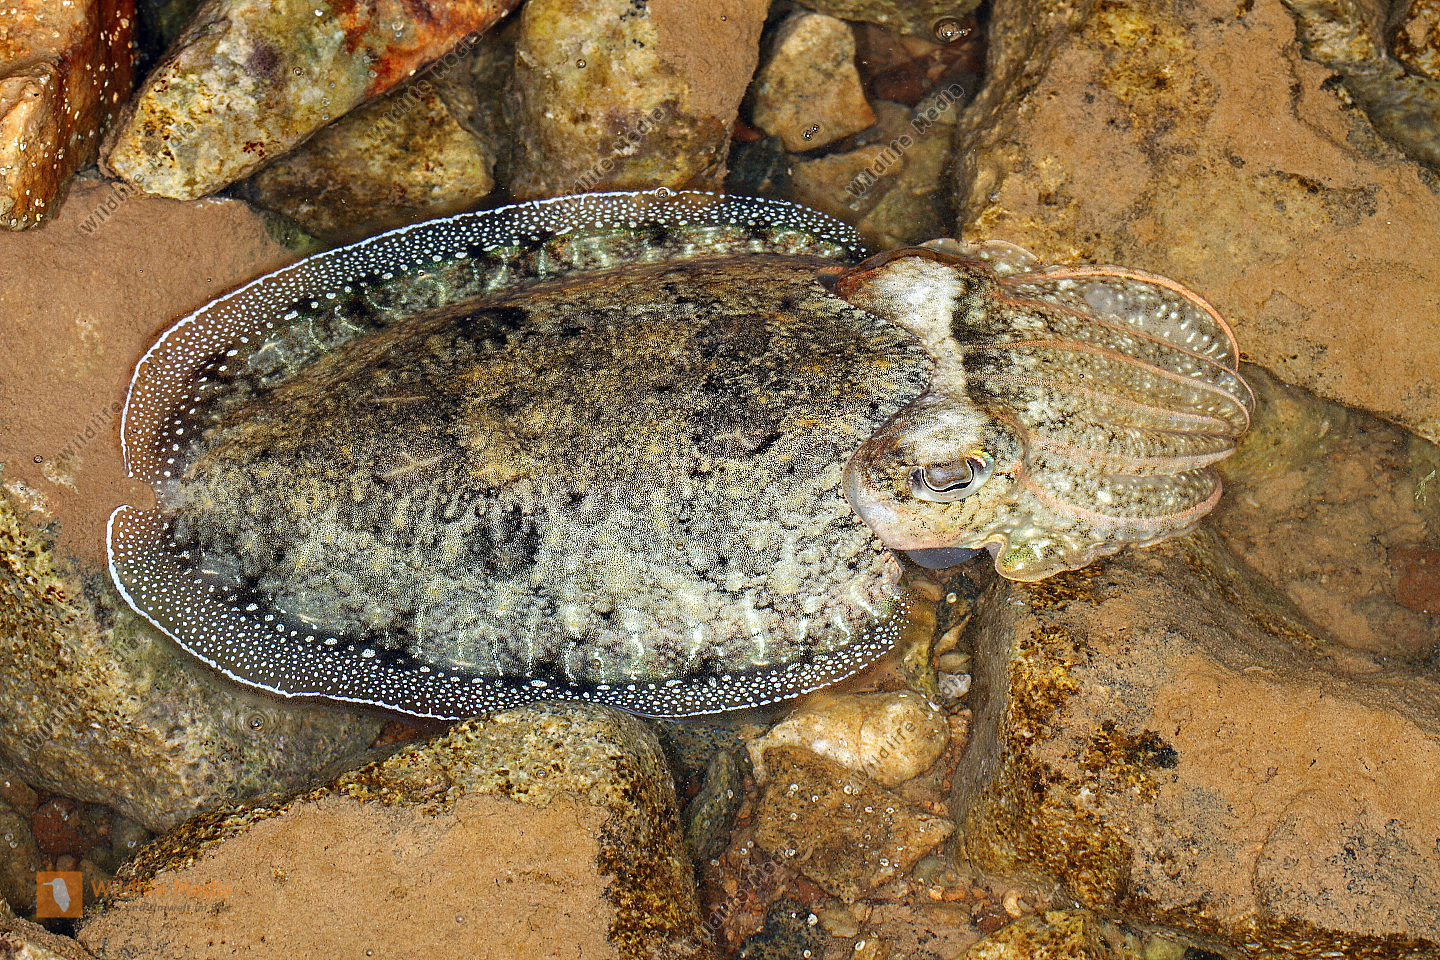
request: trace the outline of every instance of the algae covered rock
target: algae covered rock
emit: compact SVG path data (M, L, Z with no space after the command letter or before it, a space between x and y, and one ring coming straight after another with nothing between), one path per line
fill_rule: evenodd
M255 3L250 0L211 0L201 8L128 105L105 147L105 169L148 193L188 200L216 191L291 149L326 123L394 87L424 65L441 57L469 34L485 30L506 16L519 0L466 0L456 3L383 1L365 6L343 5L344 13L310 2Z
M120 893L106 910L84 924L79 940L97 953L196 958L226 956L289 957L346 943L364 944L378 956L535 956L561 952L586 957L714 957L679 830L675 797L658 745L639 720L600 706L540 704L458 724L434 739L418 742L296 797L227 807L191 820L143 851L118 875ZM168 891L200 887L217 909L209 912L173 908Z
M963 824L959 848L986 871L1028 872L1055 879L1083 906L1233 945L1251 944L1249 957L1308 957L1365 951L1388 957L1430 957L1440 942L1440 892L1434 844L1440 813L1440 683L1429 675L1344 648L1313 627L1273 588L1244 571L1214 533L1202 532L1031 586L994 583L972 622L978 699L970 746L957 785L955 812Z

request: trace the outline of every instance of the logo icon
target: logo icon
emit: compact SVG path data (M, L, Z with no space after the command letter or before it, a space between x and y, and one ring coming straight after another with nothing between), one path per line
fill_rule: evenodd
M77 871L41 871L36 873L37 883L36 914L38 918L77 918L81 916L83 890L81 873Z

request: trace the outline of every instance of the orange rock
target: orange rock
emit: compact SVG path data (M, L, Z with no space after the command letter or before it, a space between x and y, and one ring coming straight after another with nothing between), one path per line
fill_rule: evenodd
M64 184L75 171L94 160L101 131L118 103L128 96L132 82L131 31L135 13L134 0L16 0L0 19L0 225L16 230L34 226L51 213Z

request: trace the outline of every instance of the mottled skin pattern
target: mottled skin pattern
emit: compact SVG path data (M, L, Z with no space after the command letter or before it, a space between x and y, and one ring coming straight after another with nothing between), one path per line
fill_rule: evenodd
M466 304L404 322L320 359L254 406L205 431L168 503L176 540L225 586L327 630L410 651L422 661L489 675L538 676L551 669L576 684L746 670L835 650L868 624L892 593L894 563L842 498L839 477L848 457L884 420L924 390L933 366L915 338L828 295L815 279L822 259L752 257L611 271Z
M999 572L1012 579L1037 580L1087 563L1127 546L1153 543L1190 530L1217 502L1222 486L1211 464L1233 453L1236 439L1248 426L1253 397L1238 373L1238 354L1229 329L1209 305L1174 281L1113 267L1042 268L1016 247L996 245L1017 263L984 261L993 248L964 248L949 240L933 250L894 251L861 264L835 282L837 293L917 334L939 362L931 392L870 437L847 467L846 490L851 503L888 546L900 550L992 548ZM917 466L947 469L977 454L993 462L993 473L968 496L945 503L917 501L909 478Z

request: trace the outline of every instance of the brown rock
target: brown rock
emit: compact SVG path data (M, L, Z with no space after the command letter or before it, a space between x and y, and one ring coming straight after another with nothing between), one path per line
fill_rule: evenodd
M1278 592L1240 568L1218 537L1203 531L1034 584L995 581L972 622L979 703L955 801L964 850L981 870L1026 870L1054 878L1082 905L1141 924L1167 926L1256 957L1431 956L1440 942L1440 878L1434 845L1440 823L1440 685L1434 677L1339 646L1299 616Z
M19 776L15 770L0 764L0 801L25 816L32 814L38 805L38 795Z
M1433 293L1440 285L1440 206L1431 175L1380 138L1364 115L1343 105L1327 82L1333 72L1299 56L1293 19L1277 4L1240 5L1211 0L1181 8L1138 2L1091 7L1002 1L996 5L986 87L960 120L957 210L965 238L1005 238L1032 249L1044 261L1081 260L1122 263L1173 277L1208 297L1234 325L1244 353L1289 380L1409 426L1433 440L1440 436L1440 341L1433 337Z
M1400 569L1401 577L1396 589L1395 599L1401 605L1411 610L1427 614L1440 614L1440 549L1430 543L1398 547L1390 552L1389 560Z
M239 201L176 203L91 181L77 181L61 214L43 230L0 235L0 316L16 319L0 338L0 640L0 758L28 783L51 792L109 806L150 827L163 830L190 815L205 802L305 783L317 767L368 745L380 721L324 706L276 703L193 667L128 609L111 585L105 567L105 522L117 504L148 502L149 488L126 477L118 442L119 414L135 363L163 327L231 286L291 260L294 255L271 236L265 220Z
M512 957L544 956L713 958L708 934L699 917L692 868L682 849L673 792L658 745L638 720L603 707L541 704L455 725L448 733L342 775L330 784L294 798L229 808L192 820L141 853L116 876L122 890L111 906L82 926L79 941L98 954L163 958L339 956ZM187 891L178 907L176 889Z
M366 100L386 92L450 50L467 35L487 29L508 14L519 0L466 0L459 2L384 0L368 5L341 0L325 10L300 0L273 3L254 0L212 0L199 10L183 35L151 73L107 141L104 160L107 170L149 193L189 200L220 189L286 152L318 129Z
M1296 606L1338 641L1352 648L1422 660L1440 647L1440 622L1415 605L1424 593L1423 543L1431 530L1440 530L1440 497L1425 497L1425 478L1440 465L1440 448L1395 426L1282 383L1253 364L1243 374L1256 393L1257 413L1235 456L1219 465L1227 490L1210 519L1237 555L1252 569L1282 589Z
M955 826L945 818L928 814L860 774L800 747L782 746L765 751L764 759L770 778L755 813L755 843L777 861L805 875L829 893L848 902L858 900L885 883L905 876L926 853L950 836Z
M92 848L109 842L110 814L107 808L93 804L83 804L66 797L52 797L40 805L31 818L31 827L41 852L48 855L69 854L78 857L83 856Z
M283 214L298 222L306 231L328 243L344 243L409 223L473 209L493 188L494 146L481 140L463 126L445 102L436 83L423 76L327 125L297 149L264 168L245 184L244 195L260 205Z
M516 200L595 191L659 187L717 189L723 181L730 135L745 88L756 66L760 31L768 5L762 0L659 0L637 5L628 0L534 0L523 7L516 51L512 118L516 145L510 189Z
M864 94L855 62L856 46L850 27L842 21L822 14L800 11L791 15L777 30L768 59L754 79L752 121L760 129L781 139L787 151L800 152L817 149L871 126L876 118Z
M13 230L33 226L52 214L62 188L72 173L94 161L101 135L118 103L128 97L132 82L131 31L135 16L135 0L14 0L0 20L0 224Z
M5 804L0 802L0 856L0 903L7 903L22 912L33 910L36 894L36 882L35 871L40 867L40 854L27 817Z
M947 22L953 25L954 39L947 42L931 42L915 38L899 38L878 27L866 25L856 29L857 65L872 99L891 100L913 108L932 91L959 82L978 88L977 80L984 70L985 60L984 33L978 29L974 16Z

